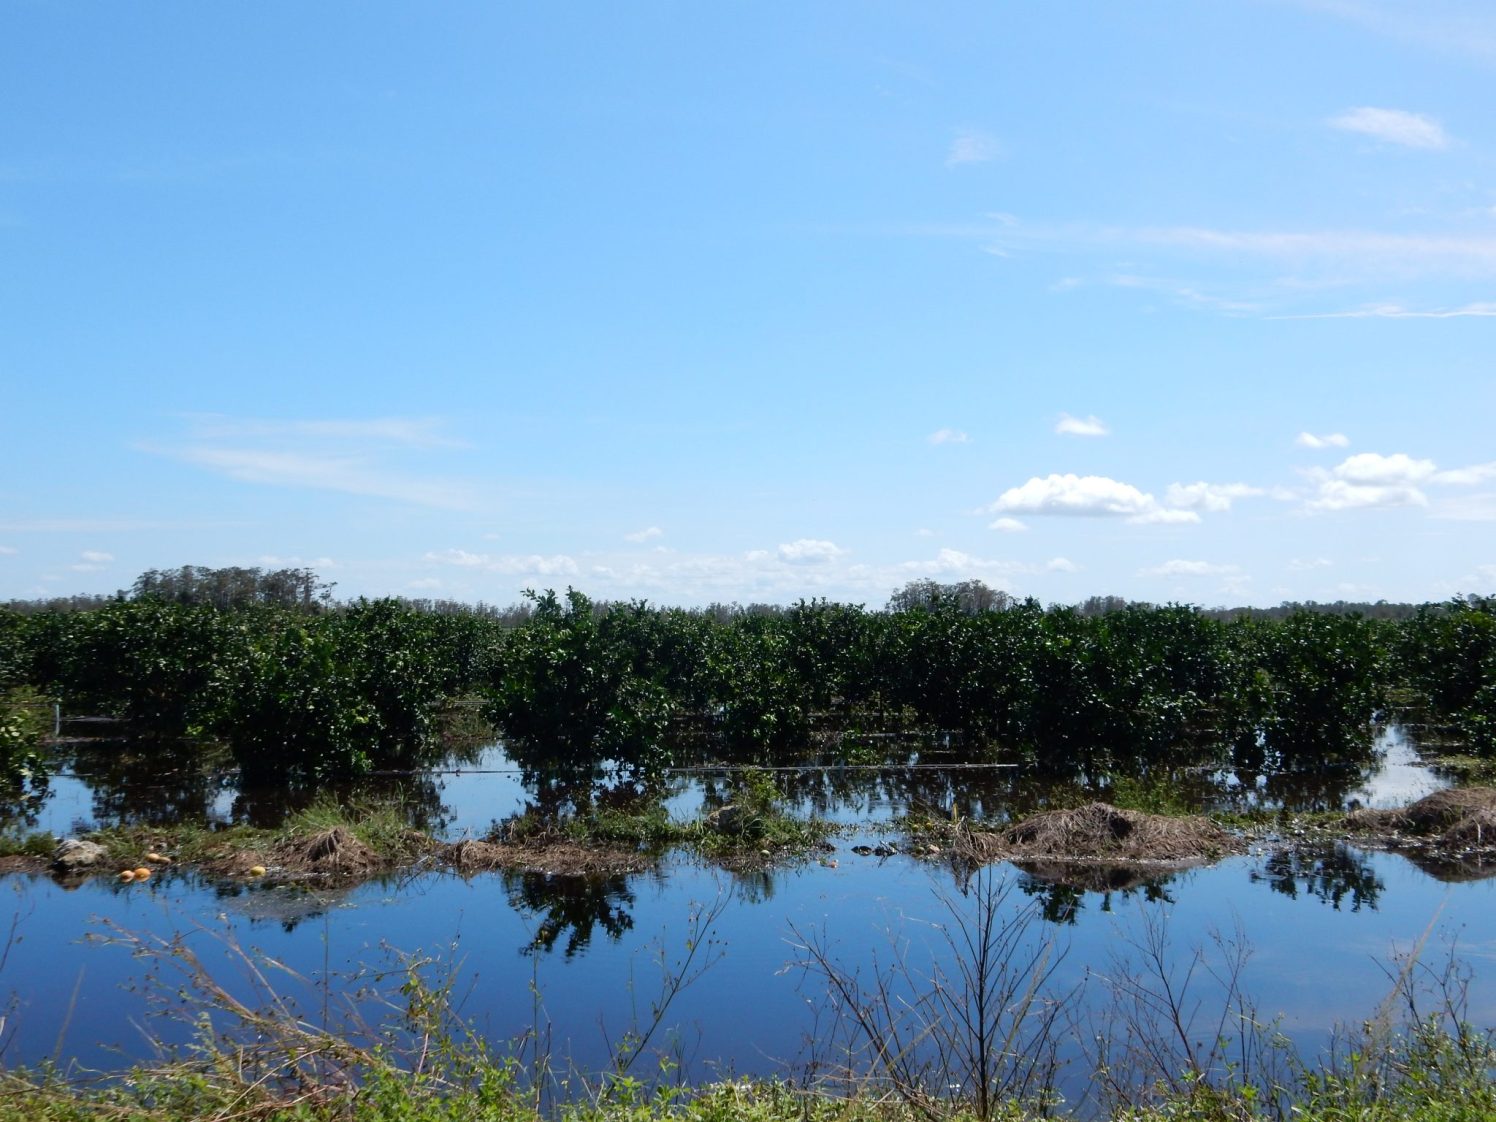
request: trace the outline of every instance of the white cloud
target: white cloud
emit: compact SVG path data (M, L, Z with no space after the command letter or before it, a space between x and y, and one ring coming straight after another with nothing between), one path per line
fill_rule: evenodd
M950 145L945 162L947 167L955 167L992 161L1002 154L1002 146L996 138L984 131L973 129L962 129L957 132Z
M915 536L922 537L933 537L935 532L931 529L922 527L915 531Z
M1075 573L1081 571L1081 566L1062 556L1053 558L1046 562L1044 567L1047 572Z
M430 578L422 578L409 581L406 587L412 590L419 591L427 591L439 589L443 586L443 582L437 578L432 577Z
M1137 523L1170 523L1199 522L1199 515L1193 511L1164 508L1153 496L1125 483L1105 477L1052 474L1044 478L1033 477L1021 486L1007 490L987 509L991 513L1024 513L1036 515L1103 516L1120 516Z
M1496 479L1496 460L1463 468L1436 472L1432 477L1433 482L1451 484L1476 484L1491 479Z
M1290 571L1301 572L1312 571L1318 569L1332 567L1333 563L1330 559L1320 557L1304 559L1295 558L1289 561L1287 567Z
M1108 436L1109 430L1106 424L1093 414L1083 419L1075 417L1067 413L1062 413L1053 430L1057 434L1089 437Z
M1345 434L1336 432L1323 435L1316 435L1306 431L1299 433L1294 442L1299 446L1314 449L1322 449L1330 447L1347 447L1351 441Z
M837 559L845 552L830 541L811 539L799 539L793 542L780 544L777 549L777 558L787 564L803 565L810 564L815 565L828 563Z
M1368 452L1350 456L1334 469L1335 477L1357 484L1380 485L1394 485L1420 483L1434 475L1436 467L1433 461L1425 459L1415 459L1403 453L1396 453L1389 456Z
M1225 512L1231 509L1233 501L1239 498L1260 496L1265 493L1262 489L1241 483L1223 484L1213 484L1202 481L1190 484L1171 484L1167 487L1165 502L1171 507L1189 510L1201 510L1213 513Z
M439 552L429 552L424 555L424 560L466 567L482 567L487 563L488 555L475 554L461 549L454 548Z
M13 547L0 545L0 555L16 555L20 552L18 549Z
M1368 452L1350 456L1329 472L1317 469L1309 475L1319 483L1317 493L1306 505L1308 510L1327 511L1370 508L1390 508L1428 505L1428 499L1420 485L1434 479L1437 469L1433 460L1413 458L1404 453L1385 455Z
M630 542L641 543L663 536L664 531L659 526L651 526L644 529L624 535L624 539Z
M930 434L927 439L932 445L951 444L961 444L968 443L970 439L967 433L963 431L949 428L942 428Z
M1412 506L1425 506L1429 503L1425 494L1410 484L1376 485L1356 484L1339 479L1322 481L1317 497L1306 503L1310 510L1331 511L1364 508L1378 508Z
M989 524L989 529L1007 533L1026 532L1029 528L1026 524L1016 518L1008 517L1001 517Z
M1225 576L1234 575L1240 572L1239 566L1232 564L1222 564L1196 560L1173 559L1154 567L1140 570L1140 575L1173 577L1192 576Z
M1328 124L1335 128L1368 136L1385 142L1418 149L1439 150L1449 147L1449 138L1438 121L1426 115L1400 110L1365 106L1351 109L1329 120Z
M85 550L80 552L81 561L67 566L71 571L84 573L104 571L115 559L113 554L97 550Z

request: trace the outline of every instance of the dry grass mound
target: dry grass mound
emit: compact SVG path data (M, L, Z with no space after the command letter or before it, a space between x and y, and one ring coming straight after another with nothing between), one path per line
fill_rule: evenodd
M1079 808L1039 813L1003 830L994 832L967 831L963 847L981 860L1018 859L1062 861L1143 862L1174 862L1200 860L1243 850L1243 841L1204 817L1173 817L1128 810L1097 802Z
M264 851L243 851L234 853L219 865L219 871L235 877L249 876L259 866L278 878L316 877L331 880L348 880L365 878L392 868L392 862L361 841L346 826L337 826L284 840Z
M1423 839L1443 848L1458 850L1496 848L1496 788L1485 787L1448 788L1435 792L1401 809L1355 811L1346 817L1349 828L1364 832L1378 832Z

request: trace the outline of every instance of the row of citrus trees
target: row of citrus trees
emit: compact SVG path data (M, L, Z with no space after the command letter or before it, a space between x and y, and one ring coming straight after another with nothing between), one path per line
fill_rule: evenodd
M391 600L361 601L318 612L263 606L226 609L141 598L115 601L89 611L0 612L0 688L30 687L65 700L68 709L121 716L142 736L209 739L229 744L247 779L310 781L428 763L438 751L441 714L457 698L476 695L520 762L539 770L659 767L688 750L747 760L799 759L817 732L921 729L955 732L967 745L994 745L1058 769L1106 767L1227 751L1276 766L1326 760L1365 748L1372 717L1402 690L1481 751L1496 751L1496 599L1468 598L1426 607L1412 620L1395 623L1304 611L1281 621L1215 620L1190 607L1137 605L1096 617L1028 601L981 613L938 601L912 610L876 611L817 600L776 612L721 615L627 603L596 604L576 591L536 596L528 620L516 627L479 614L431 613Z

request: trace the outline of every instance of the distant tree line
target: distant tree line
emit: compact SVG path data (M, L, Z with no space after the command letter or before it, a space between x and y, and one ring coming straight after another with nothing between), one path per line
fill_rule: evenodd
M916 581L896 591L882 610L825 601L684 609L591 600L580 592L532 594L516 608L396 599L337 602L312 571L187 568L144 573L128 592L98 603L0 609L0 688L30 687L64 699L68 707L123 717L140 735L227 743L246 776L303 783L425 763L440 753L443 714L460 698L475 699L520 763L538 774L583 774L603 766L640 775L687 756L765 762L802 761L831 734L918 731L944 733L970 753L999 752L1057 771L1195 762L1283 768L1364 755L1373 719L1395 698L1423 705L1478 752L1496 752L1496 598L1463 597L1382 619L1336 605L1290 605L1276 615L1094 599L1078 605L1048 607L970 582Z

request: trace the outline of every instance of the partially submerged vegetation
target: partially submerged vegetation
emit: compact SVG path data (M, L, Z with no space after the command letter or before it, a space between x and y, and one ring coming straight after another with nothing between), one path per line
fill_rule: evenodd
M1043 606L968 582L955 587L920 582L896 593L884 611L819 601L689 611L631 603L594 603L579 591L545 592L510 612L386 600L337 603L309 571L186 569L145 574L130 592L100 603L0 608L0 688L30 687L61 698L69 712L90 711L123 718L137 738L225 743L245 780L315 787L334 779L429 764L452 739L479 736L478 718L504 737L512 757L533 774L584 781L601 769L630 780L691 758L740 763L799 762L813 743L839 759L843 736L938 730L969 759L999 752L1057 774L1138 769L1167 762L1273 768L1366 756L1371 719L1395 696L1422 707L1476 756L1496 750L1496 599L1471 596L1423 606L1406 618L1378 619L1299 607L1275 619L1248 612L1225 616L1182 605Z
M216 830L199 825L113 827L87 833L60 846L49 834L0 835L0 870L52 870L63 877L106 876L151 865L191 867L211 877L269 882L351 882L415 867L470 873L489 870L538 871L576 875L641 871L671 848L688 848L717 863L755 866L802 857L824 843L833 828L822 819L797 817L784 811L771 780L763 773L747 772L732 787L729 800L686 820L672 817L658 796L641 796L622 803L542 810L537 805L494 825L484 837L447 841L411 826L395 803L340 804L327 798L291 815L278 827L227 826ZM93 847L85 860L60 852L79 841Z

